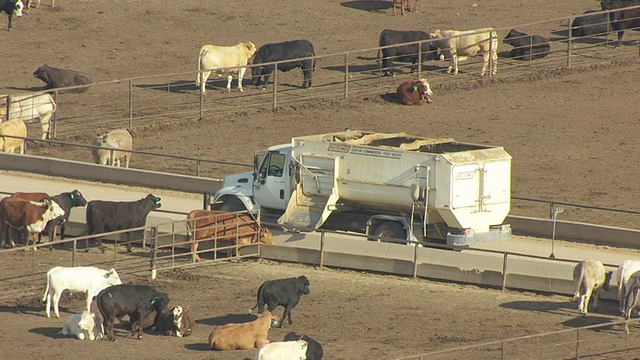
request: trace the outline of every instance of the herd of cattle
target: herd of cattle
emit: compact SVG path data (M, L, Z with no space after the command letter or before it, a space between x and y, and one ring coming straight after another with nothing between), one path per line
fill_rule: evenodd
M606 270L601 260L582 260L574 267L573 272L574 290L574 299L578 301L578 310L585 317L588 313L588 309L591 297L593 297L593 306L596 310L597 308L601 290L609 291L610 287L610 281L614 272ZM619 266L617 270L617 277L618 289L617 296L620 314L627 320L637 316L640 294L640 261L636 260L625 260ZM629 333L629 321L625 326L625 332Z
M84 293L86 298L86 309L81 313L72 314L66 321L61 331L64 336L74 337L81 340L99 340L105 337L112 341L116 341L114 326L116 319L121 320L128 315L130 335L141 338L145 330L168 336L184 337L192 334L197 320L191 310L178 305L169 308L170 298L167 293L161 292L148 285L124 284L115 269L105 270L95 267L61 267L57 266L50 269L47 273L46 289L42 300L46 302L46 314L49 318L52 301L56 318L59 317L58 305L62 293L66 290L73 293ZM285 319L292 325L291 311L299 302L302 295L309 294L310 282L306 276L294 278L268 280L261 284L257 291L256 300L257 315L255 320L242 323L229 323L216 326L209 335L208 340L210 349L221 351L258 349L255 358L261 360L321 360L323 355L323 348L318 342L306 335L299 335L294 332L287 334L282 341L269 342L268 333L272 326L282 327ZM90 312L94 297L102 320L96 313ZM280 306L285 307L282 317L275 316L274 310Z

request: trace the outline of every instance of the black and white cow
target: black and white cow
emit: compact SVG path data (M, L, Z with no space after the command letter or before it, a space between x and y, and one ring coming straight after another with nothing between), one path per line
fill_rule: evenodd
M417 70L416 62L418 63L420 52L422 55L422 61L435 60L437 51L434 43L430 41L429 34L423 31L399 31L386 29L381 32L379 42L379 47L385 47L378 52L378 61L382 61L382 69L385 76L393 76L395 72L393 68L393 61L410 62L414 65L411 71L413 72ZM415 41L427 40L419 44ZM386 46L400 44L397 46L387 47ZM404 43L416 42L412 44L406 44Z
M306 39L297 40L275 43L265 44L258 49L253 60L254 65L274 62L278 62L277 69L286 72L296 68L301 68L304 76L303 88L308 88L312 86L312 75L315 68L315 59L309 57L315 57L315 52L312 43ZM255 86L263 85L262 89L266 89L267 84L270 76L275 70L275 64L260 66L253 66L252 71L253 81ZM288 62L280 62L284 60L295 60ZM264 82L261 81L264 76Z
M512 29L503 40L503 43L510 45L514 47L510 52L509 57L519 60L530 60L544 58L550 53L550 45L546 37L539 35L531 35Z
M20 17L23 15L24 3L20 0L0 0L0 13L5 12L8 16L8 31L12 31L12 22L13 16Z
M169 299L168 294L160 292L149 286L145 285L122 284L108 287L99 292L97 299L97 306L102 315L104 328L109 340L116 341L113 329L116 318L120 319L128 314L131 324L131 335L141 338L143 330L143 324L151 312L155 310L160 314L164 314L167 310ZM156 326L161 317L156 316L156 322L152 325Z
M577 37L596 36L607 35L609 32L609 19L607 14L595 11L596 10L588 10L582 15L575 18L571 25L571 37Z
M617 32L617 41L615 47L620 46L622 38L626 29L640 29L640 5L640 1L636 0L606 0L601 2L602 10L611 10L618 9L620 10L613 11L608 14L610 23L611 30ZM628 7L636 7L634 8L627 8Z
M71 192L65 192L55 196L47 197L46 199L54 201L64 210L65 214L49 221L46 226L43 232L48 235L49 241L53 241L54 237L55 226L60 226L60 239L63 240L65 232L66 224L69 218L72 207L83 207L87 205L87 201L79 190L75 190Z
M299 303L300 297L304 294L309 294L309 281L306 276L301 276L296 278L289 278L265 281L259 288L257 292L257 302L256 306L259 313L263 313L265 304L269 312L273 313L277 306L282 306L285 308L278 327L282 327L284 319L288 317L289 324L293 323L291 315L291 310Z
M160 208L161 204L161 199L149 193L145 198L136 201L128 202L119 202L96 200L88 202L86 210L86 215L87 235L91 235L114 231L141 227L145 226L147 216L153 210ZM127 251L131 252L131 232L127 232ZM98 244L103 252L102 240L98 237ZM89 239L87 239L85 248L88 252L89 246Z
M37 69L33 74L34 77L41 80L47 84L45 89L61 88L74 86L87 85L91 83L91 79L89 75L79 71L55 68L49 66L45 64ZM89 88L88 86L67 90L60 92L73 92L78 93L87 91Z
M299 335L294 332L290 332L284 336L284 341L289 341L302 340L306 341L308 345L306 352L306 360L321 360L323 356L323 348L321 344L312 338L311 338L306 335Z

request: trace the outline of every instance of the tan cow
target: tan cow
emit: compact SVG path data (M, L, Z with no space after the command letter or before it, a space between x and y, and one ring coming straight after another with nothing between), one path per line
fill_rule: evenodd
M495 75L497 71L498 50L499 40L497 34L493 28L482 28L482 29L463 31L451 30L442 31L438 29L428 35L430 38L435 40L436 46L440 51L442 56L450 61L447 73L458 73L458 65L460 61L464 61L468 57L480 53L483 58L483 67L480 75L484 76L488 68L491 68L491 74Z
M630 275L626 284L625 306L623 310L623 314L626 320L628 320L637 313L638 303L640 296L640 271L637 271ZM629 334L629 321L625 325L625 332Z
M120 167L121 160L124 160L125 167L128 168L130 163L131 151L121 151L124 150L132 150L132 137L127 129L116 129L95 138L92 145L97 147L91 148L91 152L95 163L105 165L110 164L114 166ZM119 149L113 151L113 162L111 162L111 150L108 149Z
M202 46L199 53L198 70L198 75L196 81L196 85L201 87L201 93L204 94L206 82L211 73L214 72L219 76L226 74L228 80L226 88L230 92L233 74L237 74L238 78L238 88L242 93L242 81L249 59L256 53L257 47L251 42L243 42L233 46L226 46L206 45ZM234 69L227 69L232 67L237 67Z
M245 212L231 212L216 210L198 210L191 211L187 216L186 223L187 230L189 234L193 256L195 261L201 261L198 251L199 242L205 239L210 240L225 241L229 241L237 245L237 248L254 243L260 242L271 245L274 244L272 232L269 229L260 225L253 216Z
M609 291L609 283L612 275L612 271L606 271L601 261L597 260L582 260L574 267L573 274L574 286L575 290L574 295L574 299L579 299L579 303L578 308L581 314L585 316L588 314L588 305L592 295L594 299L593 306L596 310L601 290Z
M225 351L234 350L246 350L260 347L270 342L268 339L268 333L273 321L279 321L279 318L267 310L262 313L257 315L257 319L253 321L245 323L232 323L218 326L210 333L209 340L210 348L213 350Z
M397 13L396 12L397 7L399 6L401 10L401 14L405 16L405 9L410 11L412 12L416 12L417 10L417 6L418 0L414 0L414 6L412 9L410 5L410 0L393 0L392 10L392 14L394 17Z
M400 84L396 92L399 102L405 105L421 105L425 103L432 103L431 97L433 94L431 90L430 85L426 79L422 79L420 80L414 80L406 81Z
M13 153L18 149L20 154L24 154L24 139L19 138L5 137L2 135L25 137L27 136L26 126L23 121L18 119L14 119L6 122L0 123L0 151L8 153Z
M55 102L50 94L28 94L26 95L11 95L10 112L11 110L10 119L14 120L18 119L28 123L39 120L42 128L42 139L47 139L49 136L50 124L50 120L57 108ZM0 121L6 120L7 94L0 97Z

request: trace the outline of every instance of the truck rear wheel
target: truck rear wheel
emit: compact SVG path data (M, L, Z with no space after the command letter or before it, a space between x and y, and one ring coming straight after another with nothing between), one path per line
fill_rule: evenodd
M377 226L374 232L374 240L379 241L386 241L382 238L392 238L396 239L405 240L406 238L406 232L403 226L397 222L390 221L386 221Z

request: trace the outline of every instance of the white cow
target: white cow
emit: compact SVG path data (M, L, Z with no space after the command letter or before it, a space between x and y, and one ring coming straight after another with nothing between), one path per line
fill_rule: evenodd
M487 69L491 66L491 75L497 74L498 47L499 41L497 34L493 28L483 28L481 29L464 31L450 30L442 31L438 29L428 35L430 38L435 40L436 47L440 50L442 56L450 61L450 65L447 71L449 74L453 70L454 74L458 74L458 65L460 61L464 61L468 57L480 53L483 58L483 67L481 73L482 77L486 74Z
M636 272L640 271L640 261L634 260L624 260L620 265L618 269L617 277L618 287L618 294L619 308L621 315L625 315L626 303L626 299L629 292L633 284L631 283L630 278Z
M601 261L597 260L582 260L573 268L573 276L575 292L574 293L574 299L579 299L579 303L578 308L581 314L585 316L588 314L588 305L592 295L594 299L593 307L597 310L597 305L601 290L609 291L609 283L612 275L612 271L606 271Z
M112 148L126 150L132 150L132 137L128 130L124 129L116 129L95 138L92 145L102 147L100 148L92 148L91 151L95 163L105 165L110 163L111 151L107 148ZM124 159L125 167L128 169L131 155L131 152L125 151L113 151L113 166L120 167L121 160Z
M94 267L54 267L47 272L47 286L42 301L46 301L46 316L50 317L51 300L53 299L53 303L55 315L59 318L59 310L58 306L61 295L64 290L68 290L71 292L84 292L86 295L87 312L91 310L91 305L93 298L102 290L110 286L123 284L116 270L112 268L108 271Z
M0 123L0 136L5 135L24 137L28 136L26 126L22 120L16 119ZM20 154L24 154L24 139L7 137L0 137L0 151L9 153L13 153L18 149Z
M263 345L256 354L255 360L305 360L308 344L305 340L297 340L295 341L291 341L273 342Z
M238 75L238 88L242 93L242 80L247 67L248 61L256 52L256 46L251 42L243 42L233 46L226 46L206 45L202 46L199 53L198 70L198 75L196 81L196 85L201 87L201 93L205 94L205 88L206 82L211 72L215 72L219 77L226 73L228 81L226 89L230 92L232 79L234 73ZM223 69L230 67L241 67L234 69Z
M50 120L56 110L56 105L51 94L30 95L15 95L11 96L10 113L10 120L19 119L27 123L34 122L37 118L42 126L42 139L47 139L49 137ZM0 121L6 121L6 95L0 97Z
M104 330L102 322L96 314L88 311L85 311L79 314L74 314L69 317L62 330L62 335L70 337L75 337L80 340L87 339L91 341L96 340L101 340L104 336Z
M623 313L625 320L629 320L637 309L638 305L638 301L640 296L640 271L637 271L629 276L629 278L626 284L626 289L627 293L625 297L625 307ZM625 332L629 334L629 321L625 325Z

